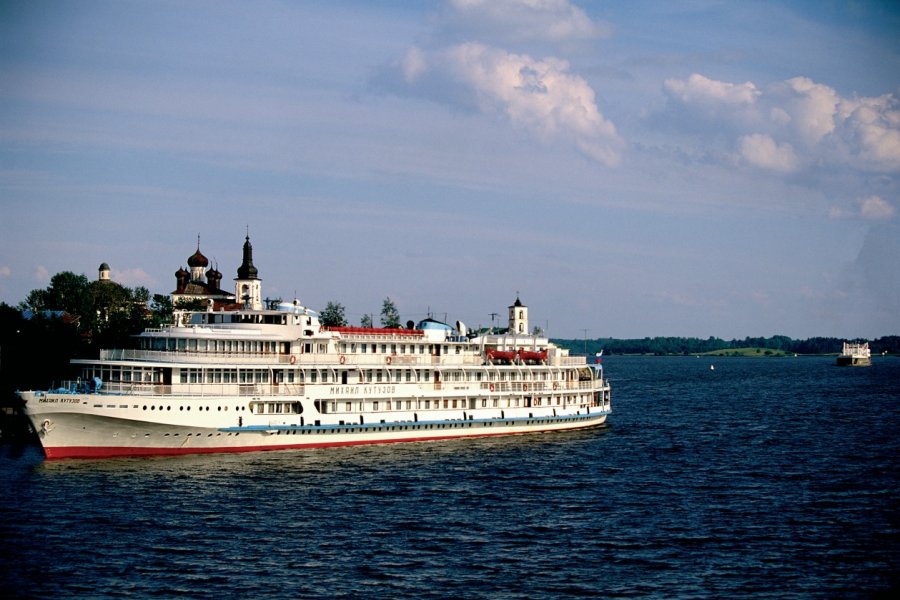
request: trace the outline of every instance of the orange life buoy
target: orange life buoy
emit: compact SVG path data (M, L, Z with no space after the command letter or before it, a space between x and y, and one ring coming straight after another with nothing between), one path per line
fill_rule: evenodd
M291 355L290 360L290 364L296 364L296 360L297 360L295 355Z
M386 358L386 364L389 365L392 363L392 358L393 357L389 356L387 357Z
M555 382L553 384L553 389L556 390L558 389L558 384L559 383Z
M339 360L340 364L345 364L346 360L346 357L342 355L341 355Z
M528 384L523 384L523 391L527 391L528 389Z
M492 383L490 384L489 385L489 389L491 392L495 391L495 387L493 383Z

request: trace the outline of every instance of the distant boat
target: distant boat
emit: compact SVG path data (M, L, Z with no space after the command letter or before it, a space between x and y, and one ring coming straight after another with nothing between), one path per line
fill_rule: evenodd
M714 365L710 365L710 370L715 370L715 366Z
M837 358L836 363L839 366L871 366L871 355L868 343L852 343L844 342L842 352Z

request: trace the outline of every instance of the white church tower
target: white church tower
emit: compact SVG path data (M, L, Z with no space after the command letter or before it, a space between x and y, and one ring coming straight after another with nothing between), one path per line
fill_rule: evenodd
M527 306L523 305L517 293L517 297L515 303L509 307L509 332L512 334L529 334L528 315L528 310Z
M258 278L258 272L252 261L252 246L250 243L248 233L243 246L243 260L241 265L236 272L238 276L235 280L235 300L247 307L256 310L262 310L261 287L261 279Z

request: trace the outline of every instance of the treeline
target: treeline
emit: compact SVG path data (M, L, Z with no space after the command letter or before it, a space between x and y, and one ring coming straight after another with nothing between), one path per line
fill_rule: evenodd
M800 354L835 354L841 352L844 339L829 337L817 337L801 340L795 340L789 337L777 335L770 337L749 337L727 341L719 338L649 337L633 339L599 338L586 340L568 339L553 340L574 353L585 353L592 356L603 350L604 355L614 354L690 355L747 348L759 348L766 350ZM885 336L874 340L849 340L857 342L868 342L873 355L884 352L895 354L900 353L900 336Z

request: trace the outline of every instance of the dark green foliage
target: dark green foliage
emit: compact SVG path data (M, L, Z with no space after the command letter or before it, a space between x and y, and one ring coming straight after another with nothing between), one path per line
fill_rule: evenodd
M332 327L341 327L347 325L345 314L345 307L340 303L329 301L319 315L320 322L323 326Z
M381 315L381 323L382 327L391 328L397 328L401 327L399 312L392 300L388 297L384 299Z

